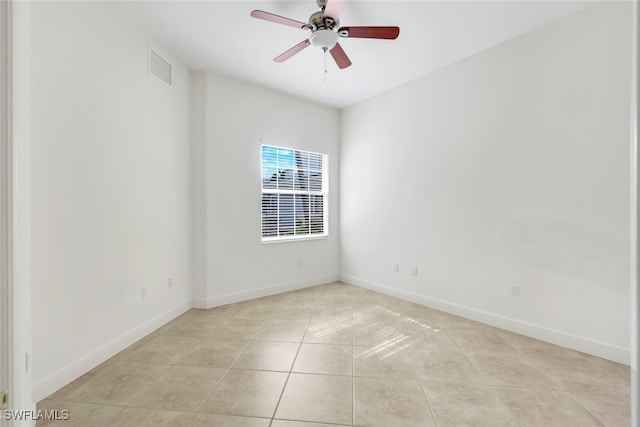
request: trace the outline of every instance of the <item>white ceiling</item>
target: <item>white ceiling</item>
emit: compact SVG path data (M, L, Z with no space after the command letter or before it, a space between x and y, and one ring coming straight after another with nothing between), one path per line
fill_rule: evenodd
M305 22L312 13L318 10L314 0L280 1L158 1L118 2L119 6L173 57L192 70L211 70L336 108L343 108L526 32L587 7L592 3L577 1L411 1L348 0L341 16L341 26L396 25L402 29L397 40L342 39L340 43L354 64L341 71L328 56L328 73L324 82L324 56L320 49L309 47L284 63L273 63L273 58L308 37L308 31L251 18L250 11L259 9Z

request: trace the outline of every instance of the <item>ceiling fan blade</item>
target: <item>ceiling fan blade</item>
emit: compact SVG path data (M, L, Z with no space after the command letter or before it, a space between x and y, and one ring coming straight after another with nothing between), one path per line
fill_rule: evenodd
M290 26L301 29L309 28L309 25L306 23L277 15L267 12L259 10L254 10L250 13L252 17L276 23Z
M385 39L396 39L398 36L400 31L399 27L393 26L361 26L359 27L343 27L338 30L338 34L342 37L349 38L362 38Z
M304 49L310 45L310 40L306 39L291 48L280 55L273 59L274 62L281 63L287 60Z
M338 42L336 45L329 51L340 69L348 68L352 63Z
M336 23L344 7L346 0L328 0L324 10L324 16L332 18Z

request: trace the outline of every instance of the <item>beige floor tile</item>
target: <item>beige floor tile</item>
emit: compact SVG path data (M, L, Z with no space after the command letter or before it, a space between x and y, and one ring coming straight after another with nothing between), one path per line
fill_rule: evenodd
M630 395L608 395L585 393L569 393L570 395L608 427L626 427L631 425L630 408Z
M417 376L411 360L407 351L403 348L396 346L386 346L382 345L377 347L368 347L354 346L354 376L363 377L396 378L396 379L417 380Z
M290 371L299 348L299 343L263 341L252 341L234 364L232 368L243 369L260 370L283 371L289 372Z
M282 305L282 301L285 294L281 293L282 294L277 294L258 298L254 300L257 303L270 305L274 307L279 307Z
M207 338L220 338L224 337L236 339L252 339L265 322L264 320L248 319L231 319L228 315L215 317L210 319L202 317L181 320L167 325L162 328L161 335L172 336Z
M261 304L247 304L247 305L231 308L229 315L229 318L237 319L241 318L243 319L266 320L270 318L276 309L273 305Z
M584 427L593 426L603 427L599 421L568 395L560 391L539 390L511 388L500 388L496 387L496 391L499 396L508 406L523 427L556 427L579 426Z
M174 337L187 337L200 338L211 337L217 329L217 323L222 321L221 319L207 320L200 318L189 318L187 319L179 319L169 323L158 330L158 335Z
M332 424L314 423L298 421L280 420L274 419L270 427L333 427L340 426L340 424ZM343 424L346 425L351 426L351 424Z
M85 384L68 395L66 399L73 401L118 405L126 405L130 402L142 391L168 371L171 366L158 364L119 362L117 364L101 370Z
M354 328L354 345L374 347L375 346L392 346L401 347L403 343L409 340L410 336L407 334L401 332L395 327L395 323L391 325L377 324L375 323L364 327L356 325Z
M47 399L56 400L65 400L71 394L89 382L93 378L97 375L97 373L103 368L103 364L98 366L70 383L61 388L47 397Z
M124 360L131 362L148 363L173 364L190 351L200 342L200 338L188 337L164 336L158 336L132 353L126 356Z
M315 294L311 293L307 295L308 294L302 293L288 293L283 295L281 302L288 305L293 306L306 306L308 307L317 306L320 296L319 294Z
M630 402L629 367L357 287L337 282L205 310L191 309L40 402L38 408L72 410L74 419L62 422L38 422L38 426L131 426L160 425L284 427L325 427L334 425L381 426L432 426L434 413L439 426L513 425L517 414L521 426L567 427L577 425L628 426ZM405 380L382 377L412 378Z
M623 365L590 356L586 356L578 358L572 357L568 358L564 357L551 356L545 357L537 355L527 357L528 361L547 375L565 391L588 392L606 394L630 394L630 370L628 366Z
M438 322L443 329L455 329L459 328L468 329L478 330L490 332L497 332L497 329L485 324L468 319L458 316L442 312L437 312Z
M370 378L354 378L354 394L355 416L354 425L372 427L409 427L422 426L427 427L436 425L430 412L419 382L402 380Z
M486 384L486 381L477 369L465 354L459 350L447 351L449 350L410 350L409 353L415 367L417 375L420 380L435 381L443 381L453 383L476 384Z
M518 423L510 413L504 404L496 395L491 386L464 384L452 384L440 382L422 382L429 403L439 427L458 426L491 427L508 426L518 427Z
M288 376L286 373L276 372L241 370L231 369L201 408L199 412L256 417L272 417Z
M511 332L502 330L498 330L498 334L523 354L529 356L540 356L544 357L553 356L573 358L579 358L586 355L577 351L556 345L518 334Z
M209 328L209 336L214 337L223 337L239 339L253 339L266 323L264 320L246 319L228 319L226 318L219 321L213 326Z
M307 326L307 322L295 322L272 320L267 322L255 337L256 340L291 342L301 342L304 336Z
M486 329L487 326L477 322L429 308L423 307L424 308L405 311L404 315L422 323L432 328L437 329L464 328L469 329Z
M217 368L229 368L248 345L249 341L245 339L234 339L223 337L225 338L208 338L202 339L196 347L186 354L175 363L178 365Z
M315 305L312 309L310 323L338 323L353 322L353 311L349 309L337 309L330 304L323 306Z
M355 328L364 329L368 327L386 328L389 327L396 328L399 321L402 315L380 306L375 306L367 309L354 311L353 319Z
M452 328L447 330L448 333L459 346L466 352L490 354L500 354L515 355L520 354L505 340L496 332L489 330L469 328L470 329L464 329Z
M429 328L420 333L411 334L406 342L406 348L411 349L430 349L437 350L460 351L460 348L445 330L439 329Z
M337 427L343 425L347 426L351 426L351 424L333 424L315 423L299 421L281 420L274 419L270 427Z
M353 328L351 320L346 320L342 322L338 321L334 322L314 323L309 324L303 339L303 341L307 343L330 344L338 344L353 345Z
M259 418L247 417L200 413L195 415L188 427L269 427L271 419L267 418Z
M417 311L421 311L424 307L423 305L409 301L397 298L390 298L388 305L392 310L404 313L407 312L419 310Z
M354 301L353 297L349 295L345 295L338 293L326 293L321 295L317 301L319 306L330 307L340 309L351 310L354 306Z
M396 328L401 332L413 335L421 334L435 329L428 325L410 317L403 315L396 321Z
M501 386L512 386L530 388L559 389L559 386L540 370L529 364L524 357L516 357L500 355L474 354L467 355L489 384Z
M180 366L173 366L165 375L151 385L132 402L129 406L148 408L195 412L207 398L216 385L228 370L223 369Z
M410 311L405 313L405 315L428 326L433 329L442 329L450 323L450 320L448 323L449 316L441 312L433 310L429 310L427 311Z
M45 400L37 404L37 410L59 411L56 413L58 420L39 420L36 424L37 427L73 427L102 426L110 419L114 417L124 409L123 407L74 402L63 402L51 400Z
M193 417L195 413L137 408L127 407L117 415L109 420L107 424L108 427L185 427Z
M273 320L294 321L309 322L311 315L311 311L308 307L300 306L283 306L276 308L269 319Z
M153 332L156 335L148 335L139 340L122 351L117 354L113 359L119 361L124 360L128 356L147 344L154 340L158 334L158 332L164 328L163 327Z
M293 420L326 423L351 424L353 413L353 385L351 377L339 376L291 373L276 412L275 418Z
M298 353L292 372L341 375L346 375L351 376L353 373L353 348L349 345L313 344L303 343Z
M205 309L192 309L186 312L177 319L189 319L210 320L223 318L228 317L230 313L230 309L231 305L226 305Z

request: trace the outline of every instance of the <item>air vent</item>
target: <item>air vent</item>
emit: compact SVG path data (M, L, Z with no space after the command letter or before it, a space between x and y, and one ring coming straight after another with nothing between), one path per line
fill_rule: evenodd
M170 86L172 85L172 65L152 49L150 47L149 52L149 73L155 76Z

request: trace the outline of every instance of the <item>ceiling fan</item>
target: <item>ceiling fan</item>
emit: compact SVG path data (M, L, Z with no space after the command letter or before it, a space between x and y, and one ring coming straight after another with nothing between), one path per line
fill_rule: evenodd
M396 39L399 34L399 26L373 26L339 27L339 17L345 4L346 0L315 0L320 10L311 15L308 23L306 23L259 10L252 11L251 16L256 18L311 31L309 38L297 44L274 59L278 63L284 62L310 45L321 48L325 54L328 50L340 69L348 68L352 63L338 42L340 38Z

